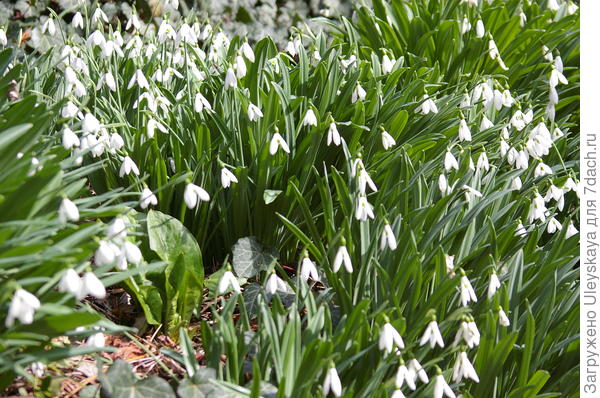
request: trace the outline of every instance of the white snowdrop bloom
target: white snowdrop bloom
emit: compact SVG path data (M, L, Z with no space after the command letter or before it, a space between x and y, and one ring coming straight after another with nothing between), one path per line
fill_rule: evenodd
M553 217L551 217L548 223L547 227L547 231L549 234L553 234L557 231L558 231L562 230L562 226L560 222Z
M457 160L449 150L447 150L445 156L444 163L444 167L447 172L448 172L452 169L458 170L459 166Z
M518 152L515 162L515 166L516 168L525 170L528 168L529 164L528 155L528 151L524 150L522 150Z
M231 186L231 183L236 183L239 181L238 180L234 174L226 168L224 166L221 170L221 183L223 188L227 188Z
M416 375L412 372L405 366L402 361L396 373L395 384L395 388L399 389L406 383L410 389L414 391L416 389L415 380Z
M379 343L379 349L384 351L389 354L393 352L394 345L400 349L403 349L405 346L403 340L401 336L395 328L388 322L383 325L380 332ZM397 385L398 389L401 387Z
M379 190L375 184L364 167L361 161L361 166L357 169L358 181L359 192L362 196L366 194L366 187L368 186L373 192L377 192Z
M387 74L391 72L393 69L395 64L395 60L390 59L388 55L384 54L382 58L381 65L383 74Z
M128 84L127 89L130 89L136 85L141 89L147 89L149 88L149 84L143 72L139 69L137 69L130 80Z
M251 47L246 40L242 45L240 49L242 53L251 63L255 63L255 55L252 48Z
M350 257L346 246L343 243L338 249L333 264L332 268L334 273L338 272L342 264L343 264L345 268L348 273L352 273L353 269Z
M554 62L554 66L559 73L563 73L563 70L564 68L562 59L560 55L559 55L555 57Z
M93 115L89 113L87 113L84 118L82 122L82 129L84 134L95 134L99 132L102 126L101 125L97 118Z
M213 31L212 26L209 24L207 24L202 31L200 38L202 41L206 41L211 35Z
M366 97L366 92L362 86L358 82L355 88L352 93L352 96L351 101L353 104L357 102L357 100L363 101Z
M551 184L544 198L545 201L548 202L553 199L557 202L560 202L564 197L564 191L553 184Z
M475 166L471 157L469 155L469 168L470 170L475 171ZM461 152L462 154L462 151Z
M146 209L149 205L155 205L159 202L157 198L151 190L147 188L144 188L141 193L140 196L140 206L142 209Z
M485 34L485 27L483 22L480 18L476 23L476 37L479 38L483 38Z
M520 178L520 177L516 176L511 182L511 189L514 190L520 190L522 187L522 182Z
M355 55L353 54L347 59L342 59L340 62L341 65L343 69L343 72L346 73L347 69L351 66L356 66L357 62L357 59ZM339 94L339 89L337 94L338 96Z
M329 146L333 141L333 144L337 146L341 145L341 137L337 129L335 122L332 121L329 126L327 138L327 145Z
M558 104L559 100L558 92L557 91L555 87L550 86L549 89L549 104L555 105Z
M462 21L461 26L460 24L461 30L461 34L464 34L471 30L471 24L467 16L465 16Z
M499 51L494 40L492 39L490 39L488 43L488 49L489 55L492 60L494 60L501 57L500 56Z
M471 132L465 119L461 119L460 121L458 133L459 139L461 141L471 141L472 139Z
M116 82L113 75L109 72L107 72L101 76L96 87L96 90L99 90L102 86L104 83L112 92L116 91Z
M61 223L65 223L68 221L73 221L75 222L79 220L79 211L76 205L72 201L67 198L63 198L60 205L58 212L58 218Z
M0 28L0 45L5 46L8 44L7 36L6 35L6 31L2 28Z
M167 21L168 20L163 20L160 25L159 28L157 35L159 43L163 43L167 40L175 40L176 37L176 33L174 29Z
M305 126L317 126L317 121L316 116L312 108L309 108L306 113L303 119L302 124Z
M277 132L275 132L270 142L269 149L269 151L271 155L275 155L277 152L280 147L284 152L289 153L290 153L290 150L288 145L282 136Z
M323 384L323 393L326 397L330 392L336 397L340 397L342 394L342 388L341 381L339 377L335 367L331 366L327 371Z
M366 197L361 195L357 202L356 208L356 212L355 216L357 220L361 221L365 221L370 218L370 219L374 219L373 207L368 201Z
M444 254L445 267L448 274L454 275L454 260L455 256L453 255Z
M301 265L300 274L301 279L306 283L310 277L313 281L318 281L320 280L318 272L314 263L307 256L303 258Z
M524 129L526 125L525 119L524 115L521 110L517 110L513 115L510 120L511 125L518 131L520 131Z
M467 202L471 202L474 197L482 197L482 193L475 189L467 185L463 185L463 189L465 190L465 198Z
M393 252L397 247L397 243L396 238L391 227L388 223L386 223L383 230L380 241L380 250L384 250L386 246L390 248Z
M573 177L568 177L563 186L563 190L566 192L572 191L570 190L577 191L578 189L578 184L571 178Z
M549 9L552 11L558 11L560 7L560 6L557 0L548 0L547 5L548 9Z
M141 27L141 23L136 13L131 13L131 15L128 19L125 28L125 30L129 30L133 27L134 29L139 30Z
M402 392L400 389L397 389L392 393L391 398L406 398L406 397Z
M37 362L33 362L30 366L29 369L34 376L38 378L42 378L44 375L46 371L46 366L43 362L35 361Z
M484 151L483 153L482 151L478 157L477 164L477 166L476 166L478 170L482 170L489 171L490 167L488 158L486 152Z
M158 108L158 104L154 96L151 92L144 92L137 98L133 105L133 109L137 109L139 104L141 104L143 100L146 100L147 105L149 110L153 113L156 113Z
M122 253L125 257L127 261L133 264L138 264L142 261L143 257L141 252L137 245L129 241L125 240L122 246Z
M554 58L551 51L550 50L547 46L543 45L542 48L542 53L545 59L550 62L553 62L553 58Z
M91 20L91 24L94 25L104 22L104 23L108 23L108 19L107 15L103 12L101 8L98 6L92 15Z
M70 101L69 100L61 110L61 116L64 118L72 118L76 116L78 114L79 110L77 106Z
M503 139L501 139L500 142L499 148L500 154L502 157L506 156L510 148L507 142ZM512 164L514 163L514 159L513 157L513 161L508 163Z
M83 29L84 22L82 14L80 12L76 12L78 13L75 13L71 21L71 26L74 28L78 28Z
M485 130L494 127L494 124L484 115L481 121L480 126L480 130Z
M444 346L444 342L440 331L437 322L433 319L428 325L420 341L420 347L428 343L429 343L430 347L434 348L436 344L443 348Z
M273 272L269 277L266 282L265 285L265 289L267 293L272 295L276 293L278 291L276 290L286 291L287 287L285 283L282 279L278 277L276 273Z
M424 115L425 115L431 112L432 113L437 113L438 109L434 101L430 99L428 95L424 93L423 98L424 100L415 110L416 113L420 113Z
M465 92L463 95L462 99L459 106L461 109L468 108L471 104L471 97L468 92Z
M66 127L63 129L62 136L62 144L65 149L71 149L74 147L79 147L80 145L80 141L78 137L70 128Z
M36 310L40 308L41 304L38 298L34 295L22 289L17 289L14 294L10 304L7 316L5 322L5 326L8 328L12 327L16 318L23 324L31 324L33 321L33 317Z
M90 47L100 46L105 43L106 40L103 34L100 30L95 30L95 31L91 33L89 37L87 38L86 43L87 46Z
M298 54L300 46L301 48L302 46L301 42L299 38L296 38L296 39L288 41L287 45L286 46L286 52L287 52L293 57L294 57Z
M502 91L501 93L498 89L494 89L496 90L493 90L494 96L493 101L493 105L496 110L496 111L500 111L503 105L502 100Z
M568 226L567 229L565 236L566 240L567 239L579 233L579 232L575 226L573 225L572 221L570 221Z
M501 286L500 280L495 272L492 272L488 285L487 296L488 299L490 299L494 296L497 291Z
M218 287L218 294L223 294L227 292L230 288L237 293L241 293L241 288L237 279L231 271L227 270L224 273L219 282Z
M535 177L541 177L546 175L550 175L553 173L551 168L542 162L540 162L536 167L534 173Z
M194 110L198 113L202 113L203 109L212 110L211 104L209 102L201 93L197 93L195 96L194 103Z
M472 348L480 344L480 334L474 321L462 321L453 343L453 347L459 344L462 339L468 347Z
M147 136L149 139L153 138L155 134L155 130L157 129L163 133L168 133L167 127L163 125L163 124L152 118L147 122L147 129L146 127Z
M52 17L50 17L46 19L46 20L42 25L41 30L42 34L46 33L47 32L50 36L54 36L56 32L56 28Z
M520 21L520 26L523 27L525 26L527 21L527 17L525 13L522 10L519 15Z
M98 332L93 334L88 337L86 341L86 345L93 347L100 348L104 347L105 343L105 337L103 333L102 332Z
M83 290L83 283L80 277L74 269L67 269L59 281L58 288L60 292L70 293L74 294L77 300L81 300L85 297L85 293Z
M258 119L263 117L263 114L261 110L255 105L250 103L248 106L247 113L248 117L250 121L257 121Z
M477 302L477 298L474 290L469 280L466 275L462 275L460 282L460 288L461 302L463 307L466 307L470 301Z
M508 317L502 308L501 306L498 311L499 319L499 323L501 326L506 327L510 326L510 321Z
M413 358L409 360L408 364L408 368L410 372L414 375L415 380L415 382L417 377L424 383L428 383L429 381L427 374L422 366L418 361L416 358Z
M564 136L564 134L560 128L556 127L555 127L552 133L551 138L553 142Z
M177 33L176 38L176 42L179 43L183 42L184 43L193 44L197 42L197 38L196 34L192 28L187 23L183 23L180 27L178 32Z
M527 231L521 222L518 223L515 233L515 236L520 237L524 237L527 235Z
M192 183L188 183L185 188L184 193L184 200L186 204L189 209L194 209L199 201L203 201L207 202L210 200L210 196L206 190L199 186Z
M121 255L121 251L114 243L103 240L99 242L99 245L95 252L94 259L95 265L100 266L113 265L116 261L117 257Z
M105 232L107 239L114 240L121 240L127 237L127 231L125 222L122 217L116 217L107 227Z
M312 56L313 60L317 62L317 63L321 61L321 56L318 50L316 49L312 52Z
M456 383L460 382L463 378L470 379L478 383L479 382L479 378L473 366L469 360L465 351L461 351L458 356L454 367L452 379Z
M93 272L86 272L82 278L82 289L85 293L85 295L90 295L96 298L101 299L106 298L106 290L104 286L100 280L96 276Z
M551 87L555 87L560 83L564 84L568 84L568 81L562 73L558 71L555 67L553 67L550 76L549 80L549 84Z
M447 193L448 188L449 188L447 179L445 175L441 173L438 179L438 186L440 191L443 196Z
M119 150L125 145L124 141L120 134L116 133L111 134L110 139L109 145L112 152Z
M119 176L122 177L126 175L128 175L133 172L134 175L139 176L140 173L138 168L134 161L128 156L125 156L121 165L119 172Z
M528 218L528 222L531 223L535 221L535 220L539 220L543 222L546 220L546 215L547 209L545 205L544 199L536 192L532 201L529 212Z
M442 374L438 374L434 379L435 384L434 385L434 393L433 398L442 398L445 394L449 398L456 398L456 396L450 387L445 380Z
M502 92L502 104L504 107L511 108L515 101L513 97L512 96L511 92L507 89Z
M243 78L246 74L247 70L245 62L242 56L238 55L234 64L234 69L236 70L236 74L237 78Z

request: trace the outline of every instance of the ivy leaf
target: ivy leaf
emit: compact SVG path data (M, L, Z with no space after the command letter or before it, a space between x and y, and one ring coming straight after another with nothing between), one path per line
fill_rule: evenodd
M251 236L239 239L233 247L232 251L233 253L233 266L237 276L248 278L255 276L260 271L267 270L274 265L278 257L278 254L276 250L265 250L261 244L255 239L257 238Z

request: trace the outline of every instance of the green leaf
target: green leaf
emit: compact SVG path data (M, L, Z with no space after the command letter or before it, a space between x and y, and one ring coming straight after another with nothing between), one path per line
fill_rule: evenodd
M232 249L233 255L232 263L237 276L248 278L255 276L258 272L267 270L274 266L278 258L278 254L276 250L267 250L257 241L255 237L249 236L238 240Z

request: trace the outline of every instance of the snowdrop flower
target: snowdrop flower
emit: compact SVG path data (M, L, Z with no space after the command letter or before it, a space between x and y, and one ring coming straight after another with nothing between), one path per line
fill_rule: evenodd
M334 396L339 397L342 395L342 387L341 382L335 367L332 364L327 371L323 384L323 393L326 397L330 391Z
M527 231L526 230L521 222L519 222L516 229L515 234L515 236L519 237L523 237L527 235Z
M90 34L86 41L87 46L91 47L96 46L100 46L106 42L106 40L104 36L101 31L97 30L96 30Z
M365 221L369 218L374 219L373 207L368 201L366 197L361 195L358 200L356 210L356 219L360 221Z
M522 187L522 183L520 177L515 177L511 182L511 189L514 190L520 190Z
M510 148L507 142L503 139L500 140L499 150L500 154L502 157L506 156ZM508 163L512 164L514 163L514 159L513 157L513 161Z
M303 126L317 126L317 121L316 116L312 108L309 108L306 113L302 122Z
M405 366L403 361L401 361L398 370L396 374L395 383L396 389L400 389L406 381L406 383L413 392L416 388L415 381L415 374L413 373Z
M314 263L310 260L308 256L305 256L302 261L300 273L301 278L305 283L310 278L315 281L319 281L319 277L318 272Z
M423 98L424 100L415 110L416 113L420 113L424 115L425 115L431 112L432 113L437 113L438 111L437 107L433 100L431 100L427 94L424 94Z
M463 307L466 307L470 301L477 302L477 298L473 288L467 276L463 274L460 281L460 288L461 302Z
M518 152L515 162L515 167L519 169L523 169L524 170L528 168L528 163L529 165L528 158L528 151L524 150L522 150Z
M168 20L163 20L159 28L157 35L159 43L164 43L167 39L174 40L176 37L176 33L174 29L167 21Z
M579 232L572 222L569 222L565 236L566 240L567 239L575 235Z
M562 211L564 206L564 191L553 184L552 184L548 190L544 198L545 201L548 202L553 199L557 202L557 205L560 211Z
M444 164L444 166L446 171L448 172L452 169L458 170L459 166L457 160L449 150L448 149L445 155Z
M99 245L95 252L94 261L97 266L103 266L110 265L114 264L117 258L121 253L119 248L111 242L105 241L103 240L99 242Z
M275 155L277 152L280 147L284 152L289 153L290 153L290 150L288 145L282 136L277 132L276 131L271 140L269 148L269 151L271 155Z
M484 115L480 124L480 130L485 130L494 127L494 124Z
M267 280L266 283L265 288L267 293L272 295L276 293L278 291L276 290L286 291L287 287L285 283L282 279L278 277L276 273L273 272Z
M445 175L441 173L438 179L438 186L440 191L442 195L443 196L447 193L449 188L447 179Z
M552 169L548 166L542 162L540 162L535 169L534 174L536 178L539 177L552 174Z
M471 202L474 196L475 197L482 197L482 193L477 190L467 185L464 185L463 188L465 191L465 198L467 202Z
M113 75L109 72L107 72L101 76L96 87L97 91L101 88L103 83L112 91L116 91L116 82Z
M479 38L483 38L485 34L485 27L483 22L480 18L476 23L476 37Z
M137 69L130 80L127 87L128 90L132 88L133 86L137 84L137 86L141 89L148 89L149 85L147 80L143 72L139 69Z
M456 346L462 339L466 344L469 348L473 348L474 346L478 346L480 342L480 334L474 321L471 320L467 321L462 321L452 346Z
M465 16L461 24L461 34L464 34L471 30L471 24L468 18L468 17Z
M506 107L511 108L514 103L514 99L512 96L512 95L509 90L504 90L502 93L501 101L503 106Z
M345 268L348 273L352 273L353 269L350 257L344 240L342 240L342 245L339 247L335 257L332 269L334 273L338 272L343 262Z
M121 240L127 237L127 229L124 221L122 217L117 217L107 226L105 233L108 239L112 239Z
M121 165L119 172L119 177L124 177L122 176L128 175L133 172L134 175L139 176L140 173L138 168L134 161L128 156L125 156Z
M537 192L534 194L534 198L531 205L528 217L528 222L531 223L536 220L539 220L543 222L546 220L546 215L547 209L544 200Z
M84 23L82 15L80 12L76 12L71 21L71 26L74 28L78 28L83 29L83 25Z
M517 110L513 115L510 120L511 125L518 131L520 131L524 129L527 123L525 121L524 115L521 110Z
M382 69L382 74L386 74L390 73L393 69L395 64L395 60L393 61L391 60L387 54L383 54L381 65Z
M434 393L433 398L442 398L445 394L449 398L456 398L456 396L450 387L445 380L443 376L439 370L439 374L434 378L435 385L434 383Z
M352 93L351 103L352 101L353 105L358 100L363 101L366 97L366 92L362 86L358 82L355 88Z
M478 383L479 379L477 374L473 366L469 360L465 351L461 351L458 356L454 367L453 374L452 378L454 382L459 383L463 378L469 379L469 378Z
M295 57L303 46L301 41L299 37L297 37L292 41L291 39L288 43L286 47L286 51L293 57Z
M208 192L201 187L192 183L188 183L185 188L184 195L184 200L186 204L189 209L194 209L199 201L203 201L208 202L210 199Z
M46 366L44 363L37 361L38 362L33 362L30 366L30 370L33 375L38 378L42 378L44 375L46 370Z
M562 230L562 226L560 222L553 217L551 217L548 223L547 227L547 231L549 234L553 234L557 231L558 231Z
M82 289L86 295L88 294L96 298L101 299L106 298L106 291L104 286L100 280L96 277L94 273L90 272L86 272L82 278Z
M379 349L384 351L389 354L392 353L394 345L400 349L403 349L405 346L403 340L401 336L395 328L388 322L386 322L381 329L380 333L379 342ZM402 383L401 382L399 386L397 382L397 387L400 388Z
M551 137L552 141L555 141L564 136L564 134L560 128L556 127L555 127L552 133L552 135Z
M548 0L547 5L548 9L549 9L552 11L558 11L558 10L560 7L557 0Z
M241 51L244 56L252 63L256 62L255 61L255 56L253 50L246 40L242 45L241 47Z
M414 375L415 382L417 377L424 383L428 383L429 381L427 374L422 366L417 360L416 358L413 358L409 360L408 367L409 371Z
M135 12L132 12L130 17L129 17L125 27L125 30L129 30L133 27L134 29L139 30L141 26L140 20Z
M399 389L396 390L395 389L391 396L391 398L406 398L406 396L402 393L403 392Z
M76 105L75 105L70 101L68 101L65 106L61 109L61 116L64 118L72 118L76 116L78 114L79 110Z
M396 141L394 139L386 130L382 129L381 136L382 140L382 144L385 150L387 150L392 147L396 145Z
M116 133L111 134L110 139L109 145L113 153L116 151L121 149L125 144L123 139L120 134Z
M60 205L58 212L58 218L61 223L65 223L68 221L73 221L75 222L79 220L79 212L77 207L72 201L67 198L63 198Z
M41 304L38 298L34 295L22 289L17 289L14 294L10 304L7 316L5 322L5 326L8 328L12 327L16 318L23 324L32 324L35 311L40 308Z
M94 12L91 19L91 24L95 25L96 24L100 22L108 23L108 19L107 15L103 12L101 8L98 6Z
M504 327L506 327L510 326L510 321L506 314L502 308L503 307L499 307L498 313L499 315L499 324Z
M241 288L238 281L234 275L231 271L227 270L224 273L219 282L218 289L218 294L223 294L227 292L230 287L233 291L237 293L241 293Z
M82 124L82 129L85 135L86 134L95 134L99 132L101 128L101 125L97 118L93 115L89 113L87 113L84 118Z
M141 193L140 206L142 209L146 209L149 205L156 205L158 202L157 198L150 189L146 188L144 188Z
M77 273L74 269L68 269L61 278L59 282L58 288L60 292L73 293L78 301L84 298L86 294L83 290L83 283L81 279Z
M336 125L334 121L332 121L329 126L327 138L327 145L329 146L332 142L337 146L341 145L341 137L337 129Z
M168 133L166 126L152 118L148 121L146 130L148 138L153 138L155 134L155 130L157 129L163 133Z
M104 347L105 343L105 337L103 333L102 332L98 332L93 334L88 337L86 341L86 345L93 347L101 348Z
M263 117L263 114L261 110L257 106L253 104L248 104L247 114L250 121L257 121L258 119Z
M63 130L62 137L62 144L65 149L71 149L74 147L79 147L80 145L80 141L76 134L70 129L66 126Z
M454 274L454 260L455 256L453 255L444 254L444 258L446 270L448 274L450 274L451 278Z
M489 161L485 152L486 151L484 151L480 153L480 154L477 161L477 166L476 166L478 170L482 170L489 171L490 165L489 166Z
M235 175L226 168L224 166L221 170L221 178L222 188L226 188L230 187L231 183L237 183L238 181Z
M0 28L0 45L5 46L6 46L8 42L5 30L2 28Z
M508 69L504 63L499 53L499 51L495 42L491 37L488 44L489 55L492 60L497 60L500 66L503 70L508 70Z
M443 348L444 344L442 336L437 323L434 318L428 325L420 341L420 347L428 343L429 343L430 347L434 348L436 344Z
M489 284L488 285L487 298L490 299L494 296L497 291L501 286L501 284L497 275L494 271L490 276Z
M243 78L246 74L247 70L245 62L242 56L238 55L234 64L234 69L236 70L236 74L237 78Z
M550 87L555 87L560 83L564 84L568 84L568 81L562 73L553 66L552 70L550 75L549 82Z
M211 110L212 110L211 104L208 101L201 93L197 93L195 96L194 103L194 109L197 113L201 113L204 109Z
M133 243L129 241L125 240L122 246L122 251L127 261L133 264L138 264L143 260L142 254L138 246Z
M46 33L47 31L50 36L54 36L56 29L53 18L49 16L43 24L41 28L41 30L42 34Z
M472 139L471 132L469 128L465 119L461 119L460 121L458 134L460 142L461 141L471 141Z
M397 247L397 242L393 232L389 224L390 223L386 223L383 230L380 241L380 250L384 250L386 246L390 248L393 252Z

